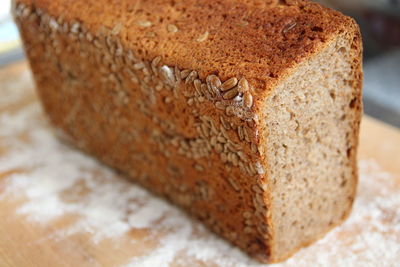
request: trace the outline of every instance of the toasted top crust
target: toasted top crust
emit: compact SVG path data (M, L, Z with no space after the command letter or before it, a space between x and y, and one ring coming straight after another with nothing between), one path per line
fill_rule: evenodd
M336 34L344 30L355 27L353 20L337 12L308 1L270 0L259 1L231 0L187 0L183 1L165 0L138 1L86 0L23 0L28 4L32 3L56 17L60 16L67 20L80 22L95 33L120 35L123 45L139 52L137 56L143 59L150 59L161 55L165 64L198 71L201 78L212 73L217 74L223 80L233 77L245 76L257 91L266 92L284 76L287 71L303 60L317 51Z

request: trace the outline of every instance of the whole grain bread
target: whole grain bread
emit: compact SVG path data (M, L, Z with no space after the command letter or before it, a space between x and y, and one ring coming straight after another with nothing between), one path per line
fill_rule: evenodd
M339 13L308 1L192 0L183 1L163 0L142 1L80 0L16 0L13 8L41 99L51 121L64 139L127 175L131 179L182 207L201 220L211 229L259 260L273 262L284 260L300 248L311 243L344 220L350 212L357 184L356 154L360 119L362 110L361 97L362 76L360 32L355 22Z

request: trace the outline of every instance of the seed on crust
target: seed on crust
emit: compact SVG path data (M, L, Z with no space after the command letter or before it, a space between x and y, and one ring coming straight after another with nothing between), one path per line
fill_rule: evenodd
M174 69L175 78L177 82L180 82L182 78L181 77L181 72L177 66L175 66Z
M235 112L234 114L234 107L232 106L227 106L225 110L225 114L228 116L234 116Z
M249 91L249 86L248 82L245 78L241 78L238 83L238 90L241 94L242 93Z
M149 32L146 32L145 36L151 38L156 37L156 33L152 31L147 31Z
M224 164L225 163L228 161L228 157L226 153L222 153L222 150L220 154L221 156L221 160Z
M194 81L194 85L196 92L200 95L202 94L201 87L202 84L200 80L199 79L195 79Z
M185 84L188 84L194 81L197 77L198 76L197 71L194 70L190 72L188 76L187 76L185 80Z
M243 21L239 21L237 24L237 26L245 27L246 26L250 23L247 21L241 20Z
M252 217L252 213L250 211L247 211L243 212L242 216L246 219L248 219Z
M225 110L225 106L226 107L222 102L218 101L215 103L216 108L221 110Z
M251 140L250 141L250 136L246 127L244 126L243 127L244 140L245 138L246 142L250 142Z
M245 162L249 162L249 160L247 156L244 152L240 151L238 151L237 154L239 157L241 161Z
M256 144L255 143L251 143L251 151L254 153L258 153L258 148Z
M115 35L119 34L123 27L123 25L120 21L119 23L117 23L111 31L111 35Z
M257 227L256 227L259 233L266 238L269 238L270 236L270 235L267 225L264 223L260 223L262 224L257 224Z
M170 67L166 65L163 65L159 70L165 81L171 86L174 84L175 80L174 70Z
M136 22L138 23L137 24L141 27L151 27L152 25L153 24L149 21L145 20L140 20Z
M229 153L229 155L234 166L238 166L238 162L239 162L238 156L234 153L230 152L232 153Z
M220 116L220 121L222 125L226 130L230 130L231 127L230 127L229 123L226 122L223 116Z
M222 84L220 88L222 92L223 91L226 91L236 86L238 82L237 78L236 77L232 77L234 78L231 78L227 80Z
M213 146L216 146L217 142L217 137L216 136L212 136L210 140L210 144Z
M227 100L229 99L233 99L234 98L239 94L238 87L233 87L233 88L223 94L223 98Z
M79 32L80 24L78 22L74 22L76 23L73 23L70 29L71 33L76 34Z
M223 143L223 144L227 143L227 142L226 138L222 136L218 136L217 139L217 140L219 143Z
M221 85L221 82L219 78L215 75L210 75L206 77L207 86L208 90L212 97L214 97L218 95L219 93L219 89Z
M246 91L243 96L243 103L246 108L251 108L253 104L253 97L250 92Z
M178 31L178 27L176 25L172 24L168 24L167 27L168 32L173 33L179 32Z
M197 42L201 42L205 41L208 37L209 33L207 30L205 33L199 36L196 40Z
M253 231L251 227L247 226L246 226L243 231L245 232L243 233L249 234L253 232L251 231Z
M157 69L159 62L160 64L161 59L161 58L162 57L158 56L154 58L151 63L151 68L154 74L158 74L158 69Z
M203 172L204 171L204 167L198 164L195 164L194 167L197 171Z
M172 102L174 100L170 97L166 97L164 100L165 104L166 102L167 104Z
M228 177L228 181L232 187L235 191L240 192L240 188L233 179L229 178Z
M223 145L219 143L215 146L215 150L218 152L216 153L222 153L223 151Z
M256 162L255 166L255 170L256 170L258 174L264 174L265 172L264 168L262 166L259 162Z
M145 64L142 62L138 63L135 63L133 66L134 69L136 70L140 70L144 68L145 68Z
M244 140L244 136L243 127L241 126L239 126L237 130L238 136L240 141L241 139L241 141Z
M182 70L180 74L181 78L182 79L186 79L189 74L190 74L191 70L185 69L186 70Z

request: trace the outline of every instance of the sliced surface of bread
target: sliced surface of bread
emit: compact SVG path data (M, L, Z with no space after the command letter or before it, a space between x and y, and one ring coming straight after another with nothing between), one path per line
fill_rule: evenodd
M284 260L300 248L311 243L342 222L349 214L355 194L357 179L356 157L359 125L362 111L361 96L362 75L361 64L361 41L359 29L353 20L337 12L307 1L260 1L228 0L178 1L156 0L151 1L61 0L16 0L13 9L44 108L54 126L62 132L63 139L127 175L131 179L180 206L202 221L211 229L259 260L265 262L276 262Z

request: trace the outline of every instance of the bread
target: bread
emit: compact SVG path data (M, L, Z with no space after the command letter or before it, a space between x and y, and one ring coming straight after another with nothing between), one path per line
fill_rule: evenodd
M205 223L208 227L259 260L265 262L276 262L284 260L300 248L311 243L342 222L349 214L355 194L357 181L356 155L359 126L362 109L361 98L362 75L361 64L361 42L359 28L353 20L337 12L307 1L189 0L185 1L27 0L18 0L14 6L14 15L20 31L44 108L54 126L63 132L63 138L149 189L177 204Z

